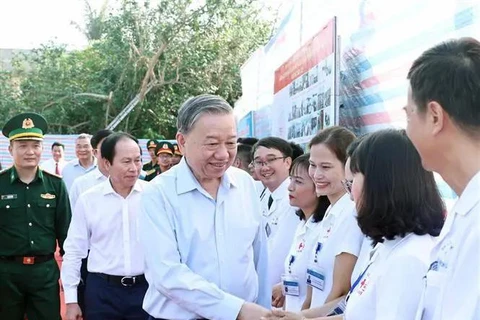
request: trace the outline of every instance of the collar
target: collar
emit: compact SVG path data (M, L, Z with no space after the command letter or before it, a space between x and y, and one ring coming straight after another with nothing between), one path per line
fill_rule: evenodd
M324 218L328 216L336 217L337 216L341 214L347 206L352 205L354 206L352 202L348 193L346 193L332 206L331 204L329 207Z
M88 168L85 169L87 170L93 167L97 167L97 160L94 156L93 158L93 162L92 165ZM73 165L76 166L81 166L78 158L76 158L72 160Z
M111 185L110 179L108 179L102 182L103 185L102 190L103 195L113 194L118 195ZM134 192L140 192L144 189L143 188L140 182L140 179L137 179L129 195L129 196Z
M288 187L290 183L290 177L287 177L281 184L280 186L271 193L271 195L274 201L275 200L284 199L286 194L288 195Z
M409 233L404 237L400 237L398 236L391 240L384 239L383 243L379 243L377 244L372 252L373 257L374 256L381 255L382 257L386 257L387 256L397 247L408 239L414 236L414 233Z
M10 182L11 184L16 181L19 180L18 173L14 165L11 167L10 178ZM39 179L43 181L44 176L42 171L38 166L37 169L35 177L33 181L31 182L35 182L38 178Z
M186 157L183 157L178 165L174 166L173 168L166 172L166 174L173 172L176 176L176 181L177 193L178 195L189 192L196 189L199 190L203 190L203 188L194 175L190 167L187 163ZM237 187L237 183L231 171L236 169L231 167L229 167L221 178L220 187L228 189L232 187Z
M464 216L468 214L471 210L480 200L479 193L480 195L480 171L475 174L475 175L469 182L456 203L452 209L452 212Z
M319 224L318 223L313 221L313 214L310 218L301 225L300 234L301 235L307 234L308 230L312 230L316 228Z
M92 170L92 176L97 180L102 178L103 177L108 178L104 176L102 172L98 169L98 165L96 168Z

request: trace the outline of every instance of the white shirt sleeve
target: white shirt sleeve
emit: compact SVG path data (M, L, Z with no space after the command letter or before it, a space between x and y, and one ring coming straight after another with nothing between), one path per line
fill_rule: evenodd
M64 246L65 253L63 257L63 261L61 271L61 278L64 289L65 299L65 303L77 303L77 288L81 278L80 273L82 259L86 258L88 254L89 242L89 233L85 214L88 209L82 198L76 204Z
M146 258L146 268L151 274L153 280L149 284L166 297L187 310L200 316L211 320L230 319L236 319L243 304L244 300L223 291L217 286L194 272L183 262L178 250L176 238L176 229L173 217L173 209L166 200L164 195L157 185L151 184L145 188L142 199L142 211L139 219L140 239Z
M378 281L378 287L376 291L376 304L375 317L371 319L380 320L388 319L391 320L410 320L415 318L416 312L422 295L424 284L423 278L427 270L427 267L424 262L413 256L408 256L402 255L391 261L385 268L386 270Z
M363 241L365 236L361 231L358 225L357 218L355 211L354 211L347 217L337 232L344 235L341 242L339 243L338 248L337 255L340 255L342 253L348 253L358 257L360 253Z

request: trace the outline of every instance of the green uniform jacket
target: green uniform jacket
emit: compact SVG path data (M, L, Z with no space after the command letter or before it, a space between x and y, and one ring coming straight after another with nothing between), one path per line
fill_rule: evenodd
M34 180L28 185L21 181L14 166L0 173L0 256L46 255L56 252L56 239L60 248L60 252L63 256L63 246L71 219L71 210L67 190L64 183L60 177L38 169Z
M158 163L154 165L153 165L151 161L143 165L143 168L142 168L146 173L145 181L150 181L159 174L160 170L160 167Z

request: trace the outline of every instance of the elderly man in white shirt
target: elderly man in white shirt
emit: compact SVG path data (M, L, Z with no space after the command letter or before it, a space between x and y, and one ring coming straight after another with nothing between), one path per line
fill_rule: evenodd
M66 164L64 157L65 148L64 144L55 141L51 147L52 158L44 161L40 165L41 169L50 173L60 176L62 175L62 171Z
M290 144L283 139L276 137L268 137L260 140L256 143L253 150L254 154L254 158L253 163L257 176L267 189L263 194L262 199L262 205L265 228L264 231L268 240L270 275L270 288L281 282L281 277L284 272L284 263L292 244L299 219L295 212L297 210L290 206L288 187L290 183L289 172L292 161L292 149Z
M436 245L432 251L430 268L426 276L426 286L421 304L417 313L417 319L429 320L472 319L480 319L480 123L480 42L472 38L462 38L440 44L428 50L415 60L408 74L410 85L407 103L405 107L407 118L407 134L417 149L422 158L422 163L427 170L438 172L459 197L458 201L448 215Z
M75 320L82 316L82 312L77 302L77 289L80 279L81 260L86 257L89 249L88 272L85 295L86 319L93 320L149 319L142 307L143 298L148 286L144 274L144 254L138 239L137 217L141 206L141 198L146 182L138 179L142 167L140 148L136 139L125 133L117 133L111 135L103 141L101 149L102 156L109 175L109 179L83 193L79 198L75 207L75 211L64 246L65 252L61 273L67 307L66 320Z
M93 149L94 155L97 161L97 167L93 170L75 179L69 191L70 203L73 211L77 200L80 195L92 187L99 184L104 181L108 179L108 172L103 161L102 162L101 148L102 142L109 136L114 132L107 129L102 129L95 133L92 137L90 143Z
M93 154L93 149L91 145L91 135L83 133L76 138L75 144L75 150L77 158L67 163L63 169L62 176L68 191L70 192L71 187L75 179L95 169L97 165L96 160Z
M228 320L254 320L268 314L271 297L268 286L268 264L267 245L262 223L260 204L252 179L248 173L231 166L236 157L236 126L232 107L221 97L209 95L202 95L187 100L180 108L177 120L177 142L184 156L180 163L150 182L143 195L139 232L146 258L146 277L150 285L144 300L144 308L153 319L164 319L187 320L193 319Z

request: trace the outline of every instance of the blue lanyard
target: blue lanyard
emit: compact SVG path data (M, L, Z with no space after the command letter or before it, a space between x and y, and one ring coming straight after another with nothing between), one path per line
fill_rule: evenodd
M361 273L352 286L346 298L347 303L351 294L364 276L373 262L370 262L362 273Z
M295 260L295 256L293 255L291 255L289 262L288 268L290 275L291 273L291 267Z
M318 241L317 246L315 250L314 261L316 264L318 261L318 254L321 250L323 246L323 245L320 241L319 243Z

